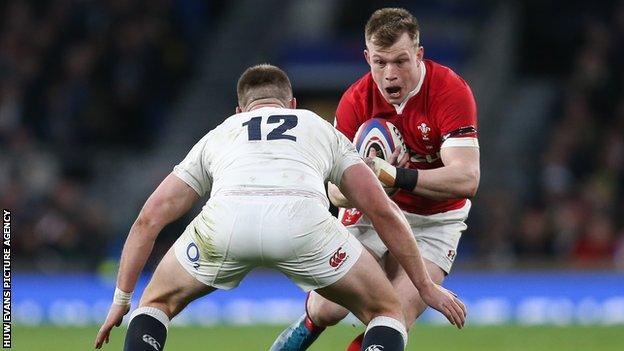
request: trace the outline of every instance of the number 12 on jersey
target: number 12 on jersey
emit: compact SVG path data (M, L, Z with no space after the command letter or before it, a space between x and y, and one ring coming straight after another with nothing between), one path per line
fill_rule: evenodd
M248 140L253 141L262 140L262 130L269 128L268 124L276 124L281 123L270 131L266 136L266 140L275 140L284 139L294 141L298 140L294 135L284 134L298 125L298 117L295 115L272 115L267 118L264 128L262 125L262 117L254 117L246 122L242 123L242 126L247 126L248 132Z

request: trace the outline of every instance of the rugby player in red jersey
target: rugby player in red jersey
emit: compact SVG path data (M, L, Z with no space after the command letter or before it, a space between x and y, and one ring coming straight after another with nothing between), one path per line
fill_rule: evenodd
M475 195L479 183L480 171L477 132L476 106L472 92L466 82L449 68L424 58L424 50L419 41L419 27L417 21L408 11L398 8L384 8L374 12L365 27L366 48L364 55L371 70L345 92L337 107L335 127L352 140L361 123L372 118L383 118L394 124L400 131L409 150L403 159L397 161L398 149L387 162L379 158L369 157L366 161L386 187L401 189L392 198L405 213L424 258L428 272L434 282L441 284L451 269L461 234L467 227L465 223L471 204L469 199ZM400 297L408 328L427 307L415 287L380 240L369 220L356 209L350 208L348 200L330 183L329 196L334 204L341 207L340 218L349 229L379 260ZM278 337L270 350L306 350L327 326L335 325L348 314L346 309L312 292L306 302L306 313ZM348 350L360 350L361 335L351 343Z

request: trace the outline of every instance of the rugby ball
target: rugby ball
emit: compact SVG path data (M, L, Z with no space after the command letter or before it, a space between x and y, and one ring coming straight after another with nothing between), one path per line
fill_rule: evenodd
M362 157L368 157L373 148L376 152L377 156L385 160L389 159L396 147L401 147L401 152L398 157L399 161L405 154L406 150L406 146L402 137L397 127L384 119L374 118L363 123L357 131L354 139L354 143L357 150Z
M363 123L359 128L354 138L354 144L359 154L363 157L368 157L373 148L376 152L377 157L387 160L389 159L396 147L401 147L401 151L398 157L398 161L405 155L407 149L402 136L397 127L384 119L374 118ZM393 196L399 189L383 187L389 196Z

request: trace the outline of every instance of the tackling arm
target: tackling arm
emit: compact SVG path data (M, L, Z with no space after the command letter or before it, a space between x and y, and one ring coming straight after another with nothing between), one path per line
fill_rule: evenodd
M421 257L415 240L404 216L399 208L387 197L380 184L375 178L368 167L361 163L348 168L343 175L340 188L345 195L352 201L354 205L369 217L376 229L380 237L392 253L405 269L415 286L420 289L432 283Z
M133 292L136 282L152 250L156 237L165 226L180 217L189 210L194 203L199 199L199 195L189 186L173 174L169 174L147 200L130 230L122 251L117 281L117 287L126 292Z
M117 278L117 287L114 300L109 310L106 320L99 330L95 342L95 348L100 349L104 343L108 343L111 329L121 324L124 315L129 311L131 294L134 290L136 282L151 252L156 238L164 226L175 220L188 211L195 202L199 199L199 195L189 186L172 173L168 175L148 199L140 212L138 217L131 228L122 251L119 270ZM119 289L123 295L123 300L116 300Z
M408 223L399 207L390 200L369 168L361 162L346 169L341 180L340 190L358 208L369 217L381 239L404 269L426 303L430 306L444 314L451 323L461 328L465 320L465 308L459 299L432 281L428 273Z

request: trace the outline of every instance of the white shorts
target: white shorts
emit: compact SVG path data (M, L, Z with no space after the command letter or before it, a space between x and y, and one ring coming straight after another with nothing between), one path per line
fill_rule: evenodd
M304 290L308 291L328 286L343 277L356 262L362 251L362 245L317 199L291 196L219 196L210 199L196 218L190 223L174 245L176 257L185 269L200 282L221 289L230 289L236 287L248 272L259 266L280 270Z
M418 245L422 257L434 263L448 274L450 271L456 255L457 248L462 232L467 229L466 220L472 203L468 199L462 208L432 215L425 216L404 212ZM370 221L366 216L362 216L354 223L346 228L366 247L380 260L389 251L377 234ZM339 218L343 218L343 212L349 209L342 209Z

